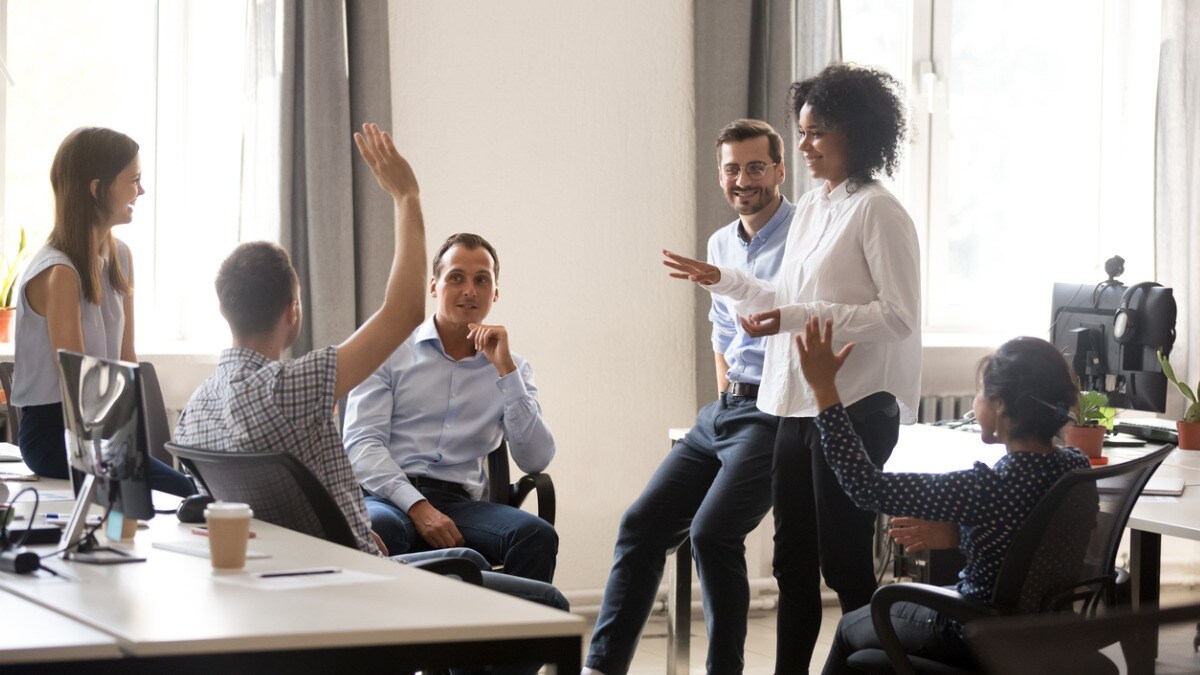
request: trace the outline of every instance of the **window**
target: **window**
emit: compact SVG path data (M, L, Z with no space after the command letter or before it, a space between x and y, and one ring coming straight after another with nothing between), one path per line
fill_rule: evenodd
M7 88L2 106L4 143L2 177L5 251L14 251L20 228L26 228L32 248L42 245L53 224L53 197L48 178L53 155L64 136L79 126L107 126L128 134L139 143L146 194L139 199L133 222L113 231L133 249L136 288L137 343L141 352L183 342L188 350L209 352L228 342L228 331L218 312L212 283L218 264L239 241L251 238L278 239L278 223L247 220L265 210L246 206L270 200L269 191L256 191L244 172L248 130L263 114L248 106L247 83L259 88L257 63L247 60L247 17L254 0L125 1L119 5L84 0L9 0L1 6L7 34L6 59L16 85Z
M874 0L842 0L844 59L886 68L906 85L911 106L914 138L895 189L910 211L921 235L924 272L924 323L929 342L973 340L988 342L1018 334L1046 335L1049 322L1051 288L1054 281L1097 282L1105 278L1102 261L1119 252L1127 261L1126 283L1153 279L1153 162L1159 19L1157 4L1131 0L989 1L911 0L907 3L881 3Z

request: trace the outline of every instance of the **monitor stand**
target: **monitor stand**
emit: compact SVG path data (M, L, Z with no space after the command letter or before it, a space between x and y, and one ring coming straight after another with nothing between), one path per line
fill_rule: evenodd
M145 562L145 558L117 548L98 546L88 537L86 519L96 487L95 478L92 474L85 474L69 521L63 533L60 545L64 550L62 554L63 559L77 562L95 564L115 564L135 562Z

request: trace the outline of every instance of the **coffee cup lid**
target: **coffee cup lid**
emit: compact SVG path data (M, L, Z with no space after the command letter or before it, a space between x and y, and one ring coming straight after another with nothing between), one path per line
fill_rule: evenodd
M253 517L253 512L248 504L235 502L225 502L217 501L207 505L204 512L206 518L236 518Z

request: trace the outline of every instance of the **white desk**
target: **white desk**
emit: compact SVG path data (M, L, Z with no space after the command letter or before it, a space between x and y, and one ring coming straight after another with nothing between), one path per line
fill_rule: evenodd
M182 667L214 672L338 672L346 669L403 672L407 668L530 662L555 662L563 673L579 672L583 621L577 617L260 522L254 521L251 549L270 554L271 558L249 561L244 573L214 573L207 559L151 548L152 541L200 540L171 516L159 516L135 538L133 549L148 562L103 566L57 561L47 563L76 582L0 575L1 588L112 636L124 654L123 667L150 671ZM369 582L274 590L246 587L252 572L333 565L346 570L344 580L353 574L374 576Z
M33 663L54 663L61 667L65 661L76 662L120 658L121 654L114 638L31 602L7 593L0 593L0 656L0 668L21 664L23 668Z

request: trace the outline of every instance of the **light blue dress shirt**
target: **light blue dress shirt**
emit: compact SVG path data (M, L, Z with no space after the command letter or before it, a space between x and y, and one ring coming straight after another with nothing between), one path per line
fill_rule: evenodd
M707 252L708 262L719 267L730 267L742 270L764 281L774 281L780 269L788 233L796 207L781 196L781 203L774 215L748 242L744 240L740 218L714 233L709 239ZM729 381L755 385L760 384L764 360L765 338L752 338L745 333L726 298L713 294L709 318L713 325L712 340L714 352L723 354L728 365L727 377Z
M431 315L381 367L348 395L343 440L357 479L369 493L388 499L405 511L424 498L409 481L407 475L422 476L463 485L474 498L481 498L485 479L484 458L506 438L512 458L523 472L544 471L556 453L553 438L543 419L530 364L514 353L517 370L503 377L482 353L457 361L446 355Z

